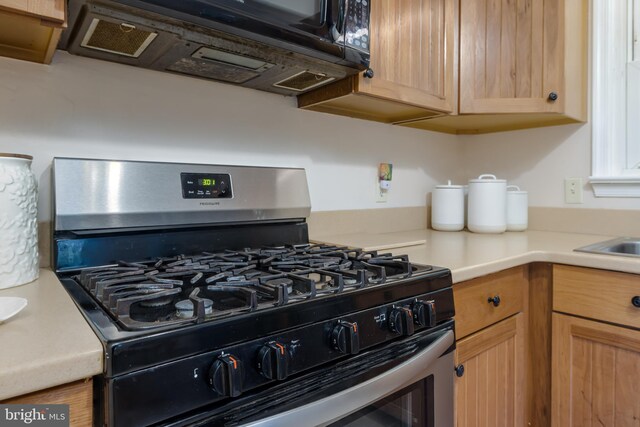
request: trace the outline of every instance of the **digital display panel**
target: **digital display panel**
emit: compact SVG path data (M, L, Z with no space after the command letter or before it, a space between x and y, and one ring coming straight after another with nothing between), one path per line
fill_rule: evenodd
M211 199L232 198L231 176L228 174L214 174L192 173L183 172L181 176L182 194L184 199Z

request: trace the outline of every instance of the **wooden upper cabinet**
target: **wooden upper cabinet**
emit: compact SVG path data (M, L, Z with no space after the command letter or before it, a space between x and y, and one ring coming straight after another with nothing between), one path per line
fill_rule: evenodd
M66 26L66 0L0 0L0 55L29 61L49 63L53 55L62 31Z
M452 56L447 59L447 53L453 53L453 32L454 2L450 0L405 0L391 1L372 1L371 20L372 33L371 38L371 68L375 74L373 78L358 77L360 92L392 100L397 100L420 106L426 106L442 111L451 112L453 107L452 93L453 89Z
M0 9L15 13L34 17L47 20L53 23L61 25L65 24L65 0L0 0Z
M563 1L553 0L466 0L461 2L460 71L460 113L510 113L561 112L564 96L561 66L563 49L562 24L565 10Z
M298 96L298 103L301 108L391 123L418 119L453 112L455 105L455 33L457 14L457 0L373 0L371 4L370 68L375 75L371 78L364 77L362 73Z
M580 122L587 120L587 21L588 0L460 0L459 114L404 124L411 127L455 133L470 134Z

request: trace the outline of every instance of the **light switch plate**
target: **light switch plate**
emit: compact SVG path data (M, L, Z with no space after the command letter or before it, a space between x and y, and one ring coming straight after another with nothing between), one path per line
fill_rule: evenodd
M570 204L583 204L583 197L582 178L565 178L565 203Z

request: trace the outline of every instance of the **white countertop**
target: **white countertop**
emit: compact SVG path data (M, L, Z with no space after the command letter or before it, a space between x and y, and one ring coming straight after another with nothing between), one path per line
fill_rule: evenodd
M102 345L53 272L49 270L41 269L40 278L28 284L0 291L0 296L24 297L28 300L28 306L15 316L0 324L0 400L94 376L103 372L103 350Z
M575 248L614 238L609 236L537 231L511 232L500 234L477 234L464 231L460 232L442 232L423 229L419 230L379 234L385 238L381 240L398 242L404 240L408 242L424 239L427 243L387 250L395 255L406 254L413 263L437 265L451 269L454 283L460 282L516 266L533 262L551 262L640 274L640 258L574 252ZM375 237L367 232L341 235L317 237L312 240L356 247L368 247Z

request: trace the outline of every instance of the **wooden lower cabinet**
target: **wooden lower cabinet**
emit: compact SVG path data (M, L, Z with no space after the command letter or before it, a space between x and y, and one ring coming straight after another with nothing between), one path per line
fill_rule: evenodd
M464 365L464 374L456 379L455 388L456 422L457 427L499 427L523 426L526 400L525 316L522 312L458 341L456 353L456 366Z
M553 313L552 377L552 427L565 427L600 426L607 427L640 426L640 331L561 314Z
M0 402L3 404L69 404L69 409L70 421L69 425L72 427L89 427L93 425L93 383L91 379L87 379L55 387L21 396L8 399Z

